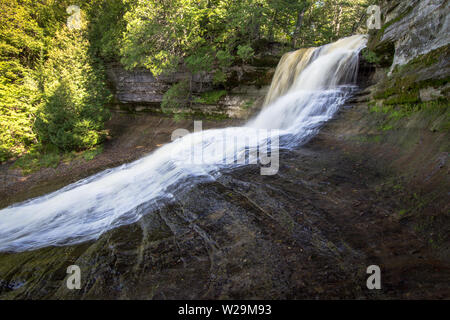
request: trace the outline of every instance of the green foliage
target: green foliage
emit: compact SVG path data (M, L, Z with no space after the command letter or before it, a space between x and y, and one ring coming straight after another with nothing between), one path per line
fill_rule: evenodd
M188 114L186 113L181 112L179 113L175 113L173 116L173 120L174 118L175 122L179 122L186 119L188 116Z
M217 70L214 74L213 79L213 84L216 85L222 84L226 82L227 78L227 77L226 73L221 70Z
M29 151L17 160L15 162L13 166L15 168L20 168L23 174L27 175L37 171L43 168L57 168L61 161L65 162L69 162L75 159L83 159L87 161L93 160L97 156L103 152L103 146L99 145L82 152L71 152L63 153L57 148L53 146L45 146L38 144L32 147Z
M210 71L213 65L214 59L212 53L208 50L199 50L201 51L190 56L185 59L185 64L188 69L191 73L192 74L196 74L203 71Z
M210 56L214 56L216 64L221 68L228 67L237 58L247 61L260 52L252 52L254 48L265 49L264 47L254 45L262 40L283 42L293 47L319 45L330 42L344 36L354 34L360 26L364 26L364 12L372 0L348 0L344 1L326 0L319 1L303 0L201 0L194 1L182 0L162 1L158 0L128 0L126 12L123 16L125 27L120 51L121 61L127 68L144 67L150 70L155 76L175 70L179 64L189 58L194 59L194 65L203 65L204 51L209 51L206 66L195 69L209 70Z
M186 79L174 85L164 94L161 106L163 112L167 113L171 113L175 110L180 109L188 105L189 97L189 83Z
M216 54L216 58L219 69L214 72L213 79L213 84L216 85L222 85L226 82L228 78L227 74L227 70L233 63L235 58L234 57L228 50L219 50Z
M367 17L366 13L367 7L375 2L370 0L345 0L341 1L331 0L322 0L320 1L311 1L310 5L304 13L301 24L296 33L299 38L295 43L300 43L302 47L311 45L318 46L334 41L342 37L350 35L359 32L364 32Z
M234 58L232 54L230 54L230 52L226 50L219 50L216 55L217 61L218 59L219 66L223 68L227 68L231 66L234 60Z
M216 104L223 96L227 94L227 91L225 90L221 90L217 91L212 91L206 92L201 95L201 97L196 99L195 102L199 103L208 104L213 105L211 104Z
M103 146L99 145L101 146L97 146L83 152L83 156L84 160L88 161L92 160L97 156L103 152Z
M241 58L243 62L247 62L251 60L254 56L254 51L252 47L248 45L239 45L237 50L237 54L239 58Z
M106 89L102 74L99 70L100 66L95 65L88 53L88 42L83 36L83 32L69 31L63 28L54 38L53 48L49 53L49 58L44 65L42 74L43 84L42 101L38 109L35 125L38 140L43 144L52 144L65 151L87 149L99 144L106 135L103 129L103 123L108 119L109 114L104 107L104 103L108 101L109 93Z
M204 44L202 24L207 17L206 6L209 1L204 0L198 1L184 1L180 0L168 1L149 1L137 0L133 10L128 11L124 17L127 24L121 51L121 63L130 68L141 66L148 68L156 76L176 69L182 57L195 54Z
M87 13L87 19L90 21L87 32L90 43L90 51L95 55L100 57L106 61L116 61L120 60L120 49L122 46L122 35L126 30L126 22L124 18L125 13L130 10L133 1L115 0L95 0L93 1L87 1L86 5L82 7Z
M50 168L48 167L56 168L60 161L60 153L58 149L53 147L45 147L41 145L35 145L30 149L28 153L21 157L15 162L13 167L22 169L23 174L29 174L38 170L43 167Z
M31 145L35 142L35 134L32 129L34 115L36 108L33 104L35 97L33 85L27 74L27 77L13 83L7 83L2 76L0 84L0 162L4 161L11 157L16 156L22 153Z
M36 85L32 78L32 67L40 55L44 44L44 35L45 31L33 17L38 9L33 7L31 1L25 1L26 6L15 0L0 2L0 162L21 154L35 141L35 135L32 129L36 108L34 104L36 97Z
M14 165L15 168L21 168L24 175L26 175L34 172L44 167L49 168L49 167L56 168L58 165L60 160L60 156L58 152L54 152L52 153L29 153L18 159Z
M62 150L83 149L99 143L104 135L102 124L108 116L103 106L108 100L109 94L105 87L103 76L104 72L100 63L93 58L95 51L87 40L88 34L86 30L69 32L65 25L68 15L65 9L72 3L68 0L9 0L0 2L0 162L30 152L35 152L30 158L37 158L34 146L54 145ZM100 0L91 1L83 0L78 4L87 10L93 6L106 5L106 1ZM112 38L120 39L119 33ZM87 21L86 15L82 20ZM91 30L93 25L88 23Z
M363 55L364 59L370 63L374 64L378 64L381 62L381 58L377 56L378 55L374 52L366 48L362 51L362 57Z

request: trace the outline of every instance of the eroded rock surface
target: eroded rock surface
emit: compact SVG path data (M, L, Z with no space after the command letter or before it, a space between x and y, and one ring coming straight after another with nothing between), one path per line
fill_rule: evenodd
M0 255L0 298L127 299L219 299L374 298L447 298L449 293L448 283L450 272L447 261L438 255L399 215L404 204L401 192L387 182L396 177L386 162L390 157L373 156L378 146L351 141L345 137L353 134L347 120L365 115L366 109L354 106L341 112L338 118L327 125L318 136L305 146L281 155L279 173L274 176L261 176L259 166L249 166L224 172L216 181L201 184L190 190L182 190L173 202L158 208L144 208L149 212L139 222L107 232L97 241L68 247L46 248L29 252ZM371 291L366 288L366 268L373 264L380 265L382 272L382 291ZM69 291L66 287L66 267L73 264L80 265L82 272L82 290ZM446 162L442 170L449 170Z
M407 1L384 1L381 6L385 19L385 28L384 33L381 38L381 43L390 42L395 42L395 54L392 67L399 65L403 65L420 55L426 54L434 50L450 43L450 11L450 3L445 0L409 0Z
M237 65L227 69L228 80L224 87L215 85L213 79L214 72L196 74L192 76L192 94L200 97L203 93L226 89L226 93L217 101L210 104L193 102L178 111L185 114L214 117L242 119L247 119L254 111L262 106L266 94L278 60L278 56L263 56L254 59L253 65ZM161 104L164 95L173 85L191 77L187 71L181 71L155 78L150 71L143 69L138 69L130 71L126 70L119 64L111 64L108 69L108 76L115 93L116 102L112 107L117 110L122 110L136 112L146 112L161 113Z

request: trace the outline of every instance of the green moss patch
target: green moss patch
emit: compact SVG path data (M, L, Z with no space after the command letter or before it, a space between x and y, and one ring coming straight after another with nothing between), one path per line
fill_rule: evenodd
M103 145L99 145L84 151L78 152L73 151L71 152L61 153L60 151L47 148L44 149L40 148L35 148L15 161L12 167L14 168L21 169L23 174L27 175L37 171L43 168L56 168L61 162L68 163L76 159L83 159L87 161L93 160L97 156L103 152Z
M444 59L447 59L449 54L449 46L447 45L415 58L408 63L402 66L398 65L394 69L391 76L378 85L378 89L374 95L374 99L378 100L383 99L385 104L392 105L418 103L420 103L420 90L428 87L439 88L448 84L450 77L448 77L437 79L430 79L418 81L418 73L417 71L426 69Z
M448 107L448 103L446 99L441 99L435 101L415 103L391 104L393 105L384 104L380 106L372 105L370 108L370 112L377 115L379 124L378 129L381 131L389 131L397 128L401 128L405 126L405 121L408 121L415 117L415 122L419 121L418 125L424 128L427 128L432 131L443 132L449 132L450 128L450 111Z
M202 94L201 97L197 98L194 102L197 103L208 104L210 105L218 103L221 98L227 94L227 91L225 90L219 90L215 91L209 91Z
M448 59L450 52L449 45L447 45L418 56L404 65L400 66L400 65L396 66L394 70L394 74L404 74L410 72L412 72L429 67L437 63L442 59Z

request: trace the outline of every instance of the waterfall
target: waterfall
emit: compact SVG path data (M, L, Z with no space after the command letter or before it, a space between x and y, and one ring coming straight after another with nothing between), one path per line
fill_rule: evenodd
M285 94L287 90L291 87L294 81L307 65L310 59L312 54L316 48L309 48L305 49L300 49L296 51L287 53L282 56L276 70L270 87L267 95L264 102L264 106L268 106L277 98Z
M303 49L284 55L277 68L263 110L243 127L233 127L196 132L186 135L134 162L110 169L74 183L50 194L13 205L0 211L0 251L25 251L53 245L60 246L73 244L95 239L108 230L136 222L143 216L166 201L174 201L182 188L191 188L200 182L212 181L222 174L220 170L259 162L265 164L258 156L258 150L271 149L272 154L277 150L297 147L315 134L323 123L331 118L353 91L357 72L359 51L366 45L366 36L357 35L317 48Z

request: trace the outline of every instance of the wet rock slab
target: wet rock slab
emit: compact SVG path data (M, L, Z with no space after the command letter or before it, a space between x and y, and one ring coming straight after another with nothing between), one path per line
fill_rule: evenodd
M249 166L224 172L216 181L199 184L193 188L178 192L173 202L158 208L148 208L148 213L139 222L107 232L96 241L68 247L46 248L29 252L0 254L0 299L24 298L29 299L304 299L327 298L444 298L448 293L447 282L449 271L445 263L431 257L428 250L415 235L389 216L391 202L388 195L375 194L373 189L384 177L370 162L362 163L349 159L342 150L333 150L327 144L325 135L319 136L305 147L281 154L279 174L272 176L261 176L259 166ZM383 290L371 291L366 288L366 268L373 264L381 265ZM82 290L68 290L66 286L66 267L75 264L81 267Z

